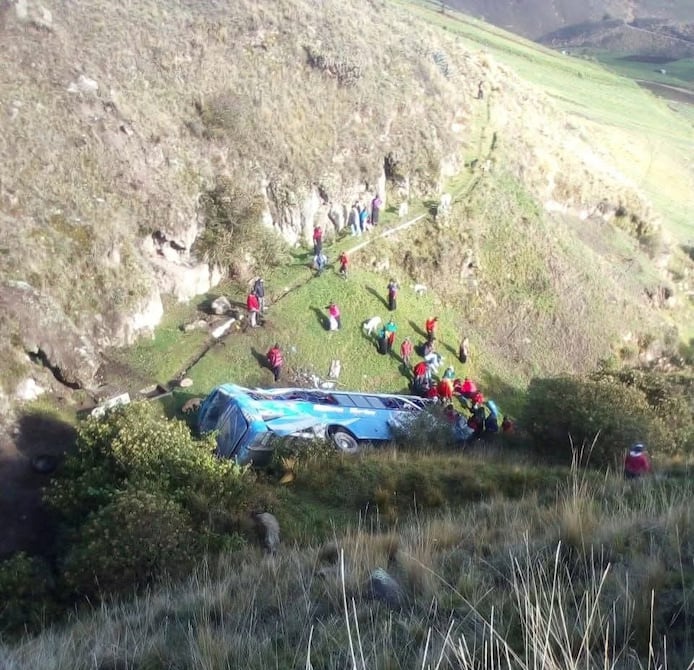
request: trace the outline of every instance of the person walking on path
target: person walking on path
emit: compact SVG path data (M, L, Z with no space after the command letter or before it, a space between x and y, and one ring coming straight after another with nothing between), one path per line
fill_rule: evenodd
M315 225L313 232L313 243L314 257L321 253L322 249L323 235L322 229L320 225Z
M341 329L341 313L339 308L334 301L332 301L327 308L328 309L329 323L329 330L337 330Z
M391 278L389 283L387 287L388 295L388 307L389 311L395 311L397 307L397 295L399 287L396 281Z
M249 315L250 324L252 328L258 327L257 318L260 309L260 305L258 297L255 293L249 293L247 300L247 308Z
M275 382L279 381L282 367L283 365L283 357L282 352L278 344L276 342L271 349L267 353L267 357L268 363L273 373Z
M459 358L460 362L464 364L468 361L470 353L469 345L469 341L468 337L463 337L459 347Z
M319 253L314 256L313 266L316 271L316 276L320 276L325 268L327 263L327 258L321 249Z
M343 279L347 279L347 276L349 260L347 255L345 251L342 251L338 259L339 263L339 274Z
M438 317L429 317L425 324L425 329L427 341L432 343L435 338L435 332L437 327L438 321Z
M392 318L391 318L386 325L385 328L387 344L387 350L388 352L392 351L392 347L394 343L395 335L397 331L397 327Z
M381 199L377 193L371 202L371 226L377 226L379 222L380 210L383 204Z
M408 369L411 368L411 359L413 352L413 345L410 337L406 337L402 342L400 350L401 358L404 364Z
M253 290L253 294L255 294L258 299L259 305L259 310L261 313L265 312L265 292L264 281L262 277L258 277L254 283Z

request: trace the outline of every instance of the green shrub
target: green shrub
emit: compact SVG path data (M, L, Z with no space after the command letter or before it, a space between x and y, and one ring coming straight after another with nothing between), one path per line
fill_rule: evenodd
M216 551L237 547L242 543L238 533L252 500L252 472L228 460L216 458L213 453L214 438L194 439L185 423L160 416L151 404L144 402L115 408L102 419L90 419L79 428L76 452L69 456L47 492L47 501L59 514L65 538L63 559L65 584L74 592L93 595L99 591L120 592L146 584L163 572L180 575L203 551Z
M4 633L16 633L40 627L44 614L51 615L44 610L51 607L49 599L52 581L48 567L41 559L29 556L24 553L18 553L0 563L0 630Z
M585 447L582 455L589 464L601 466L618 464L628 445L635 441L643 441L655 452L669 450L667 432L660 416L651 409L644 393L634 387L627 386L610 379L596 379L560 377L551 379L535 379L529 384L524 420L525 426L541 455L560 462L570 463L573 456L572 447Z
M209 436L201 440L194 439L184 422L167 419L157 413L152 405L142 401L114 409L103 419L90 419L79 429L76 453L67 457L64 467L47 493L48 501L56 508L68 525L77 526L93 511L109 503L118 492L128 488L158 492L185 508L191 515L195 524L205 524L210 509L239 510L244 508L249 489L251 473L229 461L214 457L214 438Z
M190 517L180 506L160 493L149 493L144 491L126 490L117 493L109 504L92 513L80 528L78 537L66 556L63 567L63 577L68 588L81 595L91 597L107 594L128 593L145 586L164 576L180 577L192 568L198 548Z
M598 381L602 380L636 389L643 394L652 412L659 417L665 432L665 450L670 453L691 453L694 449L694 377L683 373L665 373L660 371L637 369L616 370L600 370L593 375L593 379Z
M205 228L195 241L193 251L200 257L209 263L217 265L228 271L232 276L242 273L246 256L252 258L257 272L260 268L270 268L281 264L286 259L287 249L281 237L260 222L265 202L259 195L246 193L228 179L219 178L214 188L203 195L202 202L205 214Z

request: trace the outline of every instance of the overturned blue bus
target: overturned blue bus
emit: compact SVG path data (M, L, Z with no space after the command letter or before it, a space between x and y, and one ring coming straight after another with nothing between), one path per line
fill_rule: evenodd
M232 384L224 384L215 388L202 402L198 415L198 427L201 433L217 430L217 453L221 456L235 459L240 464L254 463L261 464L269 460L273 447L271 437L276 436L294 436L306 438L329 438L342 452L355 453L363 442L384 442L394 439L393 428L405 426L429 404L426 400L416 396L295 388L265 389L249 389ZM461 433L458 439L466 439Z

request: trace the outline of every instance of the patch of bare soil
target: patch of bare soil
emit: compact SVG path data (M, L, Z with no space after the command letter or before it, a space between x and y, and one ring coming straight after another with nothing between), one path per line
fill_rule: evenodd
M3 433L0 437L0 521L2 528L0 535L0 557L5 557L19 551L50 555L55 537L55 524L50 513L42 501L43 489L48 483L53 470L60 465L66 453L75 446L76 430L70 425L50 416L30 413L21 417L11 434Z

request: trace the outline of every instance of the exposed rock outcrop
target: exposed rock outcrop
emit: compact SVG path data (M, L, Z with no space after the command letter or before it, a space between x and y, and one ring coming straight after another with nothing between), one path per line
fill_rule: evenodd
M56 304L27 283L19 281L8 281L0 286L0 310L5 316L7 328L11 329L10 337L20 342L23 349L31 356L52 370L57 379L68 386L92 389L97 385L97 373L100 366L100 360L91 340L77 329L75 325Z

